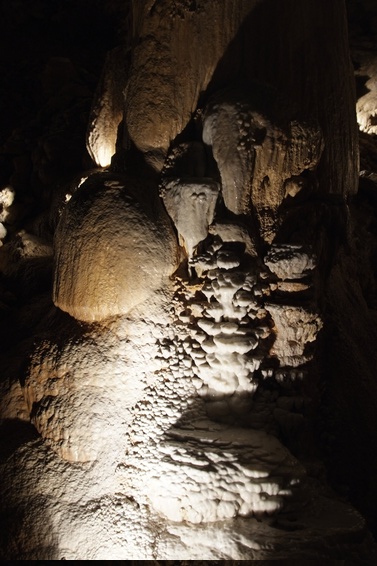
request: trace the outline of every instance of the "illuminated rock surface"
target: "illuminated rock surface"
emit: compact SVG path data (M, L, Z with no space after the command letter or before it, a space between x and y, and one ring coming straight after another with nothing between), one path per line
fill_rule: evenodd
M356 107L358 124L361 130L369 134L377 134L377 117L376 113L377 101L377 78L376 74L377 58L367 58L367 60L362 61L362 64L358 72L360 77L369 77L364 86L367 88L368 92L358 99Z
M144 189L133 181L104 175L93 176L79 188L68 204L63 213L55 235L55 274L53 295L55 304L79 320L94 321L125 313L149 297L151 293L162 286L177 267L177 255L175 238L169 222L160 204L152 201L145 205L145 196L139 193Z
M161 169L171 141L184 129L196 107L200 94L205 91L228 45L235 37L245 18L257 4L257 0L247 0L236 4L231 0L226 0L216 5L202 1L194 4L179 2L173 5L167 0L161 2L148 2L135 4L135 18L139 40L134 52L129 81L125 94L125 116L130 137L139 149L145 153L154 167ZM224 23L220 26L212 25L217 18ZM190 47L195 37L195 48Z
M116 48L108 53L103 72L102 78L97 88L97 92L93 103L91 116L89 122L87 137L87 145L88 151L96 164L102 167L110 166L111 160L116 151L116 144L118 133L118 127L123 118L123 91L126 85L127 79L127 56L124 48Z
M176 227L183 246L185 247L189 258L191 258L197 245L207 237L209 226L213 221L217 198L219 193L219 189L216 183L211 180L202 179L190 182L189 180L181 181L180 180L168 182L164 188L163 199L166 208Z
M4 40L10 47L1 51L0 58L13 57L3 81L15 98L0 98L6 109L17 109L16 126L5 115L0 174L0 238L1 380L0 496L1 508L0 555L7 560L231 561L274 560L376 562L375 523L377 468L372 447L377 442L376 329L376 227L377 161L373 138L364 132L361 143L363 171L357 196L357 126L343 2L247 0L241 2L173 1L27 3L21 12L17 1L10 0L2 8ZM99 73L107 48L109 52L97 91L89 72ZM107 171L94 170L85 149L86 124L90 156ZM20 63L26 56L32 72L23 80ZM32 90L39 72L43 78L43 89ZM21 34L13 34L15 21L23 25ZM30 99L19 96L30 89ZM43 38L52 40L50 51Z
M276 233L277 210L285 196L285 184L305 171L315 169L320 159L323 147L320 129L296 122L292 122L285 128L275 125L261 113L261 109L253 107L249 99L267 97L267 93L258 91L260 85L253 85L249 94L230 90L217 95L206 110L203 129L203 141L211 147L221 175L224 201L228 209L235 214L250 214L252 209L256 209L263 238L271 243Z

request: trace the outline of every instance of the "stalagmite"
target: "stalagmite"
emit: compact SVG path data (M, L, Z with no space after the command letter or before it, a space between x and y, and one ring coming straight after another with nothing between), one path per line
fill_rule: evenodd
M145 205L139 184L131 180L104 174L90 177L75 193L63 212L55 237L55 277L53 297L56 305L79 320L92 321L126 313L138 304L147 299L149 295L161 287L177 266L177 249L172 229L160 204L151 202Z

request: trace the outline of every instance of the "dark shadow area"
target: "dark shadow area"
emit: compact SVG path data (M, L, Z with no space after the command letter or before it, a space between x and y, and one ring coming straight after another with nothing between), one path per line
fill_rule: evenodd
M366 82L370 79L370 77L366 75L364 76L356 75L355 79L356 85L356 96L357 100L368 93L371 90L366 86Z
M57 553L58 543L49 515L48 507L50 503L48 498L41 494L32 475L25 474L23 459L28 450L38 449L39 442L39 436L32 424L14 419L4 419L0 427L0 471L1 475L0 488L0 555L2 559L17 560L51 560L59 558Z
M277 3L273 0L267 0L257 5L243 23L217 66L207 90L206 97L229 85L238 85L254 93L254 85L259 82L275 94L275 102L261 100L261 109L268 107L268 117L283 122L294 120L320 124L325 140L325 147L318 170L319 185L318 190L323 193L332 193L346 194L348 186L356 183L355 172L357 168L357 127L354 119L355 93L348 86L354 82L349 63L346 16L341 0L336 0L330 4L302 3L291 0ZM349 164L344 163L344 155L349 155Z
M0 425L0 461L5 461L24 443L37 439L39 436L34 426L30 423L15 419L5 419Z
M0 515L0 520L2 527L0 535L0 551L3 559L16 560L53 560L60 559L57 550L57 538L52 527L48 512L41 513L41 509L47 506L48 500L42 496L33 493L33 489L31 485L27 499L20 500L16 494L6 493L0 488L2 504Z

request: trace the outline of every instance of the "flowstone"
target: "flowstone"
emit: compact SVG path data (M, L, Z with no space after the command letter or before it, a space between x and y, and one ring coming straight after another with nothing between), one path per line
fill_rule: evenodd
M315 299L316 260L310 246L281 242L269 247L266 254L260 252L264 232L261 223L254 224L246 209L230 211L225 205L227 189L222 178L161 176L160 195L181 240L181 264L178 271L177 242L160 202L148 208L143 191L108 172L89 178L76 192L63 211L55 237L55 304L86 325L68 318L59 341L52 335L59 322L59 317L35 346L24 378L23 389L32 421L41 435L59 457L74 465L91 466L103 491L102 469L113 466L112 488L119 498L109 503L105 514L124 528L117 538L115 557L139 559L183 557L211 559L266 559L306 556L315 539L320 557L331 558L336 543L336 555L369 553L369 541L362 536L364 525L358 514L331 498L300 454L294 456L291 447L305 439L307 394L316 339L322 325ZM76 547L87 532L81 519L77 521ZM104 556L102 546L86 553L96 560ZM292 551L287 541L294 527L295 547ZM349 535L361 538L361 544L347 544ZM323 493L314 506L314 494L319 488ZM79 551L68 549L65 554L74 558ZM190 548L194 537L197 547ZM132 530L126 526L132 518Z

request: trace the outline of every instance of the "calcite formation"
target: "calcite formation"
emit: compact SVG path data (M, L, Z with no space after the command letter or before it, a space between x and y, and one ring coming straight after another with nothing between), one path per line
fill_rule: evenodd
M109 53L88 123L87 148L96 164L107 169L83 173L78 182L61 187L52 243L21 230L1 254L6 269L23 270L29 259L53 262L52 302L40 304L41 319L31 339L25 341L19 371L21 388L8 376L3 417L33 424L36 431L1 464L5 482L0 488L6 514L11 516L19 506L27 509L2 545L5 559L168 560L207 560L366 559L377 556L361 515L329 489L315 436L321 367L318 340L324 329L324 302L320 299L334 258L326 247L335 217L346 225L346 195L355 192L356 165L354 112L342 1L300 3L284 0L273 7L270 1L145 0L132 2L127 54L123 48ZM10 188L0 191L2 221L13 202ZM294 223L302 210L314 210L313 218ZM327 51L339 60L336 73L331 57L325 66Z
M159 203L145 205L140 187L133 181L105 174L91 177L75 193L63 212L55 237L55 276L53 298L56 305L79 320L94 321L117 315L125 314L138 304L147 299L150 294L160 288L177 267L177 248L171 225Z
M10 209L13 203L15 195L14 189L10 186L3 188L0 192L0 205L1 209L0 214L0 242L4 239L7 233L7 229L5 224L10 214Z
M158 333L158 326L145 323L131 325L125 320L120 324L118 320L107 326L83 329L69 317L64 318L58 315L52 318L51 325L53 329L59 329L59 341L52 332L48 337L41 338L31 357L23 389L33 424L42 436L59 456L71 462L92 462L117 452L118 446L126 434L132 408L142 397L147 383L154 380L154 372L158 371L160 365L157 359L158 351L155 338L150 332ZM140 363L144 368L140 374ZM137 371L138 381L134 376Z
M312 252L304 247L299 245L280 245L276 244L271 247L265 258L265 264L280 280L290 280L301 279L308 276L310 273L316 266L316 262Z
M232 0L228 0L215 4L201 1L194 4L179 0L173 4L169 1L144 3L140 6L134 3L138 42L134 49L129 81L125 93L125 117L130 138L145 155L152 166L158 169L162 168L170 144L189 122L198 102L201 93L205 91L226 49L239 31L245 18L257 4L257 0L247 0L235 4ZM195 37L195 48L182 49L183 44L189 46ZM223 26L213 25L213 21L223 21Z
M359 46L354 55L357 63L357 67L356 76L361 80L363 80L365 93L358 98L356 106L357 119L360 129L364 132L374 135L377 133L377 116L376 112L377 104L377 77L376 72L377 60L374 54L363 46Z
M93 101L92 112L89 121L87 133L87 148L89 153L96 164L101 167L106 167L110 165L112 157L116 152L116 145L118 134L118 128L123 118L123 91L127 82L127 74L128 68L127 59L129 55L124 48L118 47L108 53L104 67L102 77L97 88L97 91Z
M151 468L148 480L148 496L154 509L172 522L200 524L242 517L272 515L283 508L285 499L292 497L295 488L305 474L304 470L286 449L273 437L263 432L234 428L218 427L214 431L209 430L211 425L202 421L202 429L187 430L181 429L168 431L171 439L160 444L159 449L163 456L161 464L157 470Z
M200 395L213 397L214 401L207 406L213 412L222 397L252 393L257 389L258 383L257 372L263 357L259 341L269 334L268 321L263 320L265 311L259 297L258 278L256 267L247 271L240 269L241 257L228 249L219 239L216 244L212 244L204 255L195 257L195 266L201 265L203 280L201 291L207 301L201 304L200 315L197 319L197 328L193 333L192 356L194 360L193 370ZM195 299L190 307L195 312Z
M165 206L177 229L181 244L186 248L189 259L193 257L194 251L198 244L207 238L209 226L213 221L217 198L219 193L219 189L217 183L210 179L192 179L178 180L180 179L167 182L164 188L163 199Z
M262 238L271 243L277 231L277 212L286 195L288 183L306 171L314 169L318 165L323 149L322 135L319 128L293 121L284 127L273 123L251 102L258 94L263 97L263 89L259 94L260 86L254 84L248 97L246 92L230 90L218 93L206 108L203 127L203 141L211 147L221 175L224 203L231 212L240 215L256 211L260 226ZM298 182L295 194L299 192ZM228 139L228 143L224 144L224 139Z
M308 311L302 307L287 305L280 305L266 304L266 308L271 315L275 325L276 339L271 351L272 355L275 355L283 366L291 366L295 367L304 364L312 358L312 354L306 354L306 348L308 344L315 341L319 331L322 327L322 323L317 313Z

